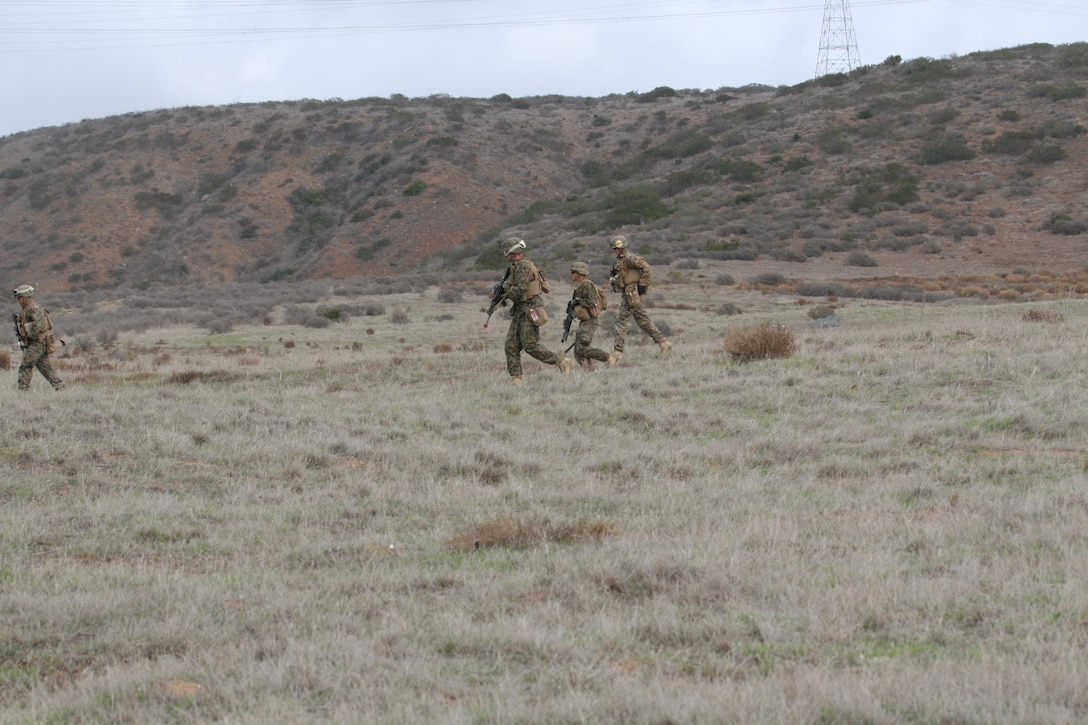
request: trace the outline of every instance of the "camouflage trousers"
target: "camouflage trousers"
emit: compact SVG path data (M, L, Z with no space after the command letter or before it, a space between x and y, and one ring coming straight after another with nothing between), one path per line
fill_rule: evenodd
M660 343L666 339L650 319L641 300L633 306L629 304L626 294L622 296L622 300L615 324L614 337L614 350L623 352L630 317L633 316L640 329L644 332L656 343Z
M599 326L599 318L593 318L580 322L576 333L573 351L575 359L580 365L587 360L595 360L607 363L608 357L607 353L600 349L592 347L593 338Z
M29 390L33 370L37 368L54 389L60 389L64 385L53 369L50 360L46 342L30 342L23 351L23 359L18 371L18 389L24 391Z
M515 310L509 328L504 347L508 374L512 377L522 375L521 352L525 352L544 363L552 365L557 364L561 357L544 346L540 341L540 329L529 319L528 308L518 304Z

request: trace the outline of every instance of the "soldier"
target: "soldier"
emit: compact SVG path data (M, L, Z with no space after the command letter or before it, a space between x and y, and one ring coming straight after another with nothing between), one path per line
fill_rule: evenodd
M502 242L510 267L504 281L505 292L503 298L512 301L511 320L504 347L508 372L514 385L522 385L521 351L525 352L544 363L557 366L563 374L569 374L573 369L574 364L572 360L556 354L541 344L538 323L533 319L544 312L542 295L549 291L550 287L542 274L531 261L525 258L526 243L518 238L509 238Z
M629 318L633 316L638 325L659 347L662 353L668 353L673 346L651 321L641 300L641 296L648 291L650 284L650 265L640 256L629 251L627 239L622 235L614 235L610 241L611 247L615 253L616 259L611 269L610 278L613 291L622 292L620 307L615 325L614 335L615 339L612 364L622 358Z
M594 360L605 362L611 366L616 363L612 356L600 349L592 347L592 342L599 325L598 315L605 305L595 284L588 278L589 268L585 262L574 262L569 269L575 288L571 301L575 318L579 321L574 344L574 359L588 372L595 371Z
M29 285L21 285L13 290L13 295L22 308L21 313L16 316L16 329L23 352L23 359L18 371L18 388L21 392L29 390L33 369L37 368L55 390L62 390L64 385L52 368L50 361L50 354L55 351L56 339L51 332L52 324L48 311L33 299L34 288Z

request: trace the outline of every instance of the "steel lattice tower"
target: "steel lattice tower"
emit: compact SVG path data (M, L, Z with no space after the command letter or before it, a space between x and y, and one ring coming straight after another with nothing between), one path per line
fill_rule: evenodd
M815 75L817 78L832 73L847 73L861 65L848 0L826 0L824 10L820 45Z

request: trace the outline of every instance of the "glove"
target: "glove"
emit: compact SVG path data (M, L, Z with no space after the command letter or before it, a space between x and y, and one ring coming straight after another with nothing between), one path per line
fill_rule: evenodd
M639 295L643 295L647 293L648 289L648 285L644 286L645 285L638 285L637 288Z

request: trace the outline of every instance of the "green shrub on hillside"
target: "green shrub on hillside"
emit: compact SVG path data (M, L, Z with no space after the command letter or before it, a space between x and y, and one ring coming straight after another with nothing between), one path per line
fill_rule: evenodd
M883 202L891 202L901 206L918 200L918 179L902 164L893 162L878 170L870 172L862 177L856 185L855 194L848 204L849 211L856 212L864 210L872 212Z
M1055 235L1064 235L1069 236L1082 234L1088 230L1088 224L1081 220L1073 219L1068 213L1059 213L1053 215L1042 227Z
M942 134L932 135L924 142L919 154L919 161L926 165L936 165L952 161L972 160L976 154L967 144L963 135L958 133L948 134Z
M640 224L662 218L669 215L668 207L661 201L659 193L651 184L639 184L609 194L602 205L607 210L603 222L603 228L616 228L632 224Z
M1027 92L1028 98L1046 98L1054 102L1082 98L1088 95L1088 89L1074 83L1059 86L1055 85L1041 85L1030 88Z

